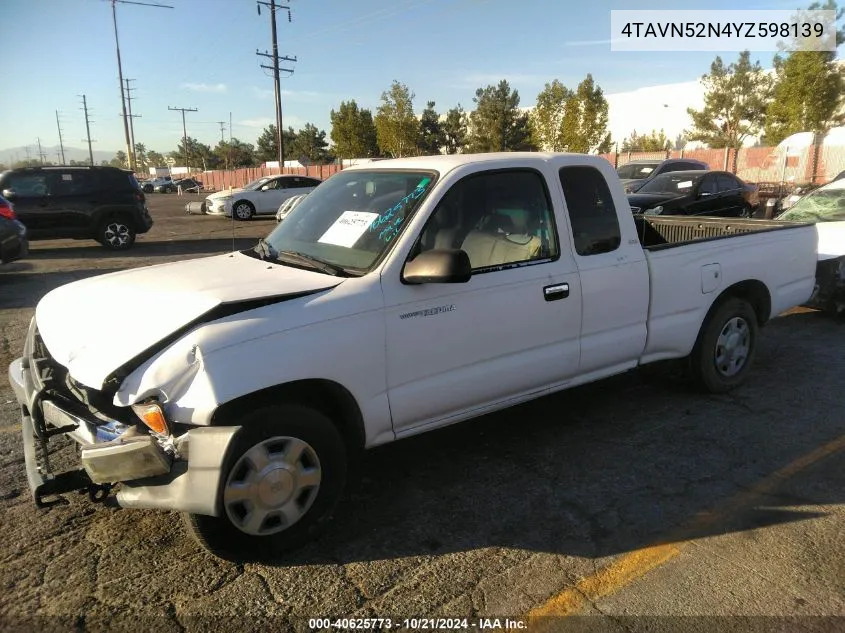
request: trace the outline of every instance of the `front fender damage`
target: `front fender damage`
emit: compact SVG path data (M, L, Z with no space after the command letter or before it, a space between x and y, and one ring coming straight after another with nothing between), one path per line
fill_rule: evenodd
M170 510L214 516L219 514L217 498L227 451L240 426L195 428L176 439L176 447L182 459L174 462L168 475L122 483L115 499L119 507Z

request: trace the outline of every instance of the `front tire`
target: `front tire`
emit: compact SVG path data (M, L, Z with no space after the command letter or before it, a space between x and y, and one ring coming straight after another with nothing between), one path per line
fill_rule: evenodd
M712 312L703 326L690 358L690 368L694 379L702 388L711 393L724 393L741 384L745 379L751 367L755 355L758 332L757 316L752 306L744 299L733 297L723 302Z
M247 221L255 214L255 208L250 202L242 200L235 203L232 208L232 215L236 220Z
M108 218L101 223L96 238L98 242L108 249L117 251L129 249L134 243L136 238L136 231L132 222L126 218L121 216Z
M340 433L330 419L318 411L298 405L278 405L259 409L240 421L243 428L237 435L224 463L217 500L218 517L184 513L183 518L196 541L214 555L229 560L241 561L274 558L315 538L330 518L345 488L348 467L346 446Z

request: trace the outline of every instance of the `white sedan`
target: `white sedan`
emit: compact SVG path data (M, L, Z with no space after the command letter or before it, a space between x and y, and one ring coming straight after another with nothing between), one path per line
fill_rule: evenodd
M225 190L212 194L206 198L206 213L213 215L233 216L236 220L248 220L254 215L274 215L281 204L288 198L310 192L321 183L320 179L294 175L280 175L260 178L248 184L241 189Z
M308 194L303 194L291 197L284 202L280 206L276 214L276 218L277 222L282 222L289 214Z

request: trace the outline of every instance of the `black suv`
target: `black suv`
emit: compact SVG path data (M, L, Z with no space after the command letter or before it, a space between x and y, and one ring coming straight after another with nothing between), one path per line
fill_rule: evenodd
M132 172L114 167L81 167L52 166L48 167L31 167L11 170L0 173L0 194L12 202L20 221L27 227L30 240L60 238L95 239L109 249L120 250L132 247L137 234L147 232L153 223L145 204L145 196Z

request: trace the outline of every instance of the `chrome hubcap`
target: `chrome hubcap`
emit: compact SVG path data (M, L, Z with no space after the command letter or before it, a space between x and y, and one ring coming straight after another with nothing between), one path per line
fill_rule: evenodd
M129 240L130 230L127 225L117 222L112 222L105 227L104 236L107 242L112 246L125 246Z
M240 219L248 219L251 214L251 210L249 206L245 204L241 204L236 207L235 212Z
M750 349L750 331L747 321L740 317L734 317L725 324L716 343L715 356L716 369L724 376L729 377L736 375L744 366L748 357Z
M265 535L277 533L290 527L302 518L310 508L317 496L321 480L321 467L315 451L308 443L298 438L286 437L274 437L253 446L240 457L230 472L223 493L223 504L229 520L242 532L252 535Z

